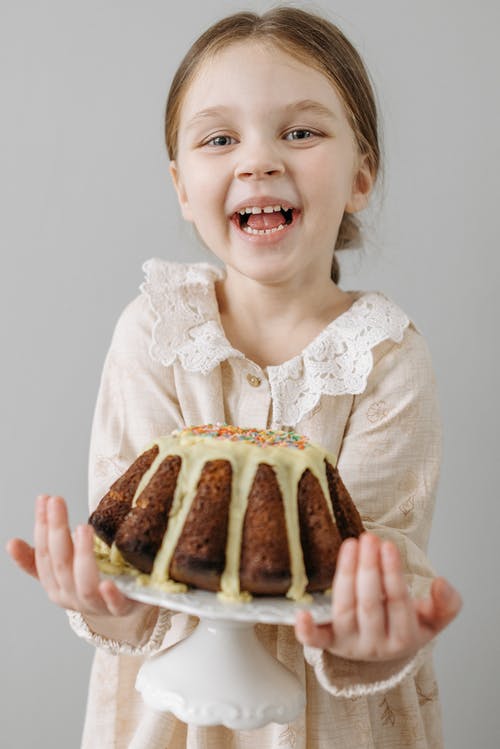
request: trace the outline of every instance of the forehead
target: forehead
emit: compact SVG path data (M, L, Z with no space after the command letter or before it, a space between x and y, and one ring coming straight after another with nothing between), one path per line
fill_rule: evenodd
M343 102L332 81L322 72L312 65L299 59L276 45L268 42L243 41L232 44L202 62L185 94L181 111L181 125L188 125L191 119L200 111L215 107L244 111L250 109L263 115L274 109L286 108L291 102L305 99L318 101L333 112L337 119L347 121Z

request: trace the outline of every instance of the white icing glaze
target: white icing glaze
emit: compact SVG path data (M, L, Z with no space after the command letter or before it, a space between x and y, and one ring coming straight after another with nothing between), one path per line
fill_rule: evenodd
M228 439L192 433L189 429L158 438L145 447L145 451L157 445L159 450L158 455L143 476L138 486L132 502L133 506L167 456L179 456L182 462L177 481L167 528L150 577L150 583L172 590L180 585L169 578L170 563L195 496L202 469L207 461L225 460L230 463L232 470L231 497L228 525L225 568L221 577L221 597L227 600L248 600L249 593L240 590L239 579L239 567L242 531L249 493L259 464L265 463L274 469L283 499L284 510L290 556L292 582L286 596L294 600L304 599L308 581L306 575L300 540L297 494L299 481L305 470L309 469L319 482L325 498L330 498L325 467L325 458L332 466L336 466L336 458L319 446L308 442L302 444L302 448L270 444L263 445L251 441ZM116 565L121 561L113 544L109 560ZM326 501L334 523L335 523L331 503ZM146 582L147 576L142 576L141 581Z

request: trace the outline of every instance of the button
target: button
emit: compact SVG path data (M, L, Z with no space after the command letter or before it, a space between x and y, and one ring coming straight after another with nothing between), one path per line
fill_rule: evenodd
M253 387L259 387L261 383L261 379L258 377L252 374L248 374L247 376L247 380L249 384Z

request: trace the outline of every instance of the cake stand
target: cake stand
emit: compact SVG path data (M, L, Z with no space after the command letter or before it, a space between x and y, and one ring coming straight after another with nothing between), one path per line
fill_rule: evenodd
M297 610L308 609L317 624L328 622L331 616L331 596L324 594L314 594L310 604L299 603L276 597L255 597L248 603L223 602L214 593L193 589L186 593L167 593L157 589L140 585L130 576L102 575L112 579L127 597L199 617L199 623L190 636L178 643L150 657L142 666L137 676L136 687L149 707L159 711L168 711L184 722L199 725L221 725L238 730L256 729L271 722L286 723L293 721L305 706L305 692L298 678L275 658L258 640L254 627L256 623L294 625Z

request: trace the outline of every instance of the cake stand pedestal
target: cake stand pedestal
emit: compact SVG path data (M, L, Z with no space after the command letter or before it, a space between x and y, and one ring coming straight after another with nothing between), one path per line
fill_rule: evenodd
M297 717L305 706L305 692L298 678L272 655L257 638L254 624L259 623L294 625L296 610L308 608L317 623L327 622L331 615L331 598L322 594L314 594L312 604L300 604L281 598L255 598L249 603L230 603L219 600L216 594L198 590L183 593L169 594L139 585L129 576L112 577L120 589L129 597L159 606L191 614L200 618L198 626L186 639L150 657L142 666L137 677L136 686L148 706L156 710L171 712L183 722L199 725L222 725L235 730L247 730L259 728L271 722L288 723Z
M141 693L145 703L156 710L173 712L181 721L202 725L224 725L232 729L254 729L273 721L280 723L290 722L300 713L305 703L304 691L297 677L271 656L257 638L253 624L228 620L202 619L192 634L180 643L148 659L142 666L137 678L136 687Z

